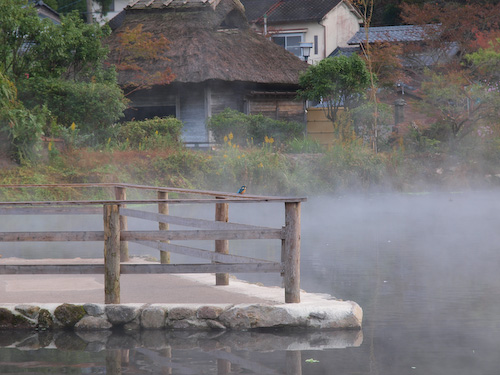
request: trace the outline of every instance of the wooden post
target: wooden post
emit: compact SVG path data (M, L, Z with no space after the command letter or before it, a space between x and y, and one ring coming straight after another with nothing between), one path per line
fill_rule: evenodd
M119 205L104 204L104 249L105 279L105 304L120 304L120 224Z
M217 361L217 375L229 375L231 372L231 363L230 361L226 359L222 359L218 358ZM220 350L223 351L230 353L231 352L231 348L230 347L226 347Z
M286 303L300 303L300 213L301 209L300 202L285 202L285 234L283 254L285 258L281 260L284 264L284 276L285 298Z
M170 252L164 251L160 251L160 263L163 264L170 264ZM158 203L158 213L168 215L169 213L169 208L167 203ZM168 199L168 192L162 191L158 191L158 199ZM169 229L169 224L167 223L159 222L159 229L160 231ZM170 242L168 241L161 241L164 242Z
M129 250L128 241L124 241L120 243L120 258L121 262L125 262L129 261ZM115 196L116 200L126 200L126 188L120 187L115 187ZM128 226L127 217L120 215L120 231L124 231L128 230ZM126 205L122 205L121 207L126 207Z
M228 222L228 203L217 203L215 213L215 221ZM228 240L215 240L215 252L223 254L228 254L229 252ZM229 285L229 274L225 273L216 273L216 285Z
M296 350L298 351L286 351L286 374L289 375L302 375L302 364L301 351Z

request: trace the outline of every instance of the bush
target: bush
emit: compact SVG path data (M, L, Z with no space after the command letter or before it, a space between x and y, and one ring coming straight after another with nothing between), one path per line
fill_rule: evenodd
M131 121L120 124L117 133L117 137L118 141L126 143L132 147L148 146L148 148L158 148L179 143L181 139L181 133L183 125L181 121L173 117L162 118L156 117L152 119L141 121Z
M48 116L48 111L44 108L36 108L29 112L17 99L17 93L13 83L0 73L0 131L7 136L10 143L10 152L15 160L19 162L28 161L34 161L37 156L38 147L40 143L44 125Z
M274 120L261 114L255 115L246 115L238 111L227 108L224 111L211 117L208 124L208 129L213 132L215 139L218 143L223 143L223 138L232 132L234 138L232 142L241 145L245 145L249 142L256 144L265 142L266 137L271 137L278 143L283 143L289 140L302 137L306 126L303 123Z
M44 104L57 119L59 123L69 128L74 121L83 134L90 135L94 143L103 142L109 138L113 131L112 125L122 117L127 102L120 88L116 85L104 83L66 81L58 79L30 78L20 86L20 100L29 108Z

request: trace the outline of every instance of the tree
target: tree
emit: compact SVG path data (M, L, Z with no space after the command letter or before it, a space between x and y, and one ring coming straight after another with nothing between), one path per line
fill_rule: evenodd
M149 32L143 31L143 24L138 24L135 28L131 29L128 27L118 35L118 47L116 48L117 58L117 62L115 66L117 71L131 71L135 73L132 80L136 84L131 84L126 87L126 96L137 90L143 89L147 89L154 85L164 85L169 84L176 78L169 67L153 73L147 71L141 66L144 61L160 66L159 62L165 62L170 60L162 53L169 49L170 41L163 35L156 36Z
M404 22L408 24L425 26L423 29L423 35L425 39L425 43L433 49L436 54L446 55L452 42L458 47L458 54L459 62L466 54L477 50L478 46L477 41L495 31L500 30L500 3L495 4L491 3L468 2L465 4L459 4L455 2L446 2L430 2L422 5L403 3L401 7L403 11L401 15Z
M61 25L56 25L47 19L39 19L35 9L25 0L3 0L0 4L0 69L16 82L21 78L36 76L59 78L90 78L97 70L102 68L102 62L107 55L107 49L102 45L102 41L109 33L109 28L100 26L96 24L87 25L74 13L61 17Z
M441 133L441 137L451 141L452 145L472 132L477 125L493 126L499 124L498 115L500 108L500 93L496 90L489 90L487 86L480 83L475 83L470 80L463 71L453 71L445 73L429 73L428 78L422 85L421 93L423 98L422 107L435 120L434 129Z
M317 64L309 66L305 73L300 76L299 83L301 88L298 92L299 97L307 100L320 101L325 104L324 109L326 117L333 123L336 121L338 112L340 107L350 108L360 97L368 86L370 81L370 75L363 60L358 56L354 54L349 57L343 56L324 59Z

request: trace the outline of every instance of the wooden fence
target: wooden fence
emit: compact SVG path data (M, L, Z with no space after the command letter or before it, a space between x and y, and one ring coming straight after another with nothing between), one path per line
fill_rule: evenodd
M63 189L96 188L114 190L114 199L98 200L34 201L0 202L0 217L8 215L77 215L103 213L103 231L0 232L0 242L41 241L104 241L104 264L54 265L0 265L0 274L105 274L105 304L120 304L120 274L180 273L216 273L216 285L229 285L228 273L279 272L284 277L285 303L300 303L300 207L305 198L271 197L196 190L109 183L105 184L18 185L0 185L0 193L5 189ZM277 203L285 203L285 225L281 228L271 228L229 222L228 205L259 203ZM281 241L281 262L276 262L229 254L228 240L253 240L257 239L275 239ZM178 204L215 205L215 221L169 215L169 206ZM160 250L160 264L129 264L129 241ZM128 217L158 222L158 230L150 231L128 230ZM171 240L214 240L214 251L195 248L170 243ZM211 263L193 264L170 264L170 253L178 253L211 261ZM151 199L127 199L127 190L155 192L157 197ZM152 204L156 205L158 213L130 208L131 204L141 207ZM169 224L197 228L188 230L169 230ZM169 193L188 198L169 198Z

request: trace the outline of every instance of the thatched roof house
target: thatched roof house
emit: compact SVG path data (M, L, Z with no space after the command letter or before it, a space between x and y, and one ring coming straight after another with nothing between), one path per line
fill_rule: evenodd
M138 90L131 95L133 109L127 115L138 119L158 115L173 114L184 122L184 137L186 141L206 142L209 138L205 128L206 119L228 107L248 113L260 112L274 117L304 120L303 103L294 99L300 73L308 66L295 56L249 28L241 3L237 0L138 0L130 5L110 22L113 32L109 40L111 62L118 62L118 34L127 28L132 29L141 24L144 31L165 36L170 42L169 48L160 53L170 60L141 61L140 65L147 72L153 74L170 67L176 79L170 84L155 86L147 90ZM119 71L119 83L123 86L140 86L135 70Z

